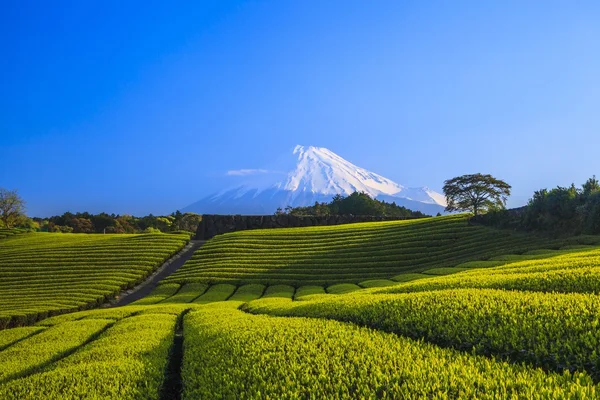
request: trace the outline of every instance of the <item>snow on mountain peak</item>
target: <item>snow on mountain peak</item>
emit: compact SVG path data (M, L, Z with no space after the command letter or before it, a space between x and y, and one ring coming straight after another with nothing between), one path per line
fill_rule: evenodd
M293 149L292 154L286 153L270 166L259 169L247 169L228 171L227 176L243 178L243 182L207 197L183 210L204 213L241 213L245 214L260 213L273 213L277 207L283 208L289 205L293 207L312 205L316 201L330 201L332 197L338 194L345 196L357 191L366 193L373 198L403 205L413 210L417 210L432 214L443 211L446 204L445 197L427 187L415 188L408 188L382 176L355 165L328 149L321 147L296 145Z
M375 197L381 194L393 195L402 191L404 187L386 178L354 165L328 149L320 147L296 145L292 153L297 156L296 165L288 174L285 182L279 182L276 186L284 190L317 193L329 195L341 194L348 195L356 191L361 191Z

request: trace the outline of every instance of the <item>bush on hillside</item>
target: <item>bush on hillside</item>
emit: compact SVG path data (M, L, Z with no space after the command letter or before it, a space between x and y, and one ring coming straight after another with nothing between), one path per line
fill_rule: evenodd
M600 184L594 176L586 181L579 189L573 184L568 187L557 187L551 190L543 189L536 191L525 207L518 209L491 212L474 220L485 224L502 228L511 228L523 230L551 231L561 233L579 234L583 233L590 234L600 234Z
M343 215L360 215L415 218L427 217L427 215L419 211L413 211L402 206L398 206L395 202L389 203L371 198L369 195L363 192L355 192L346 197L339 194L333 197L330 203L321 203L315 202L314 206L298 207L293 208L288 206L285 210L278 209L276 214L286 214L298 216L305 216L309 215L314 216Z

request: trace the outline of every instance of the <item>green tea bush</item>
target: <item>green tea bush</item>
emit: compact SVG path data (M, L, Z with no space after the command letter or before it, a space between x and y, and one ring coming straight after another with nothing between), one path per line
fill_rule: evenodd
M250 312L282 316L297 316L334 319L353 323L470 352L509 359L513 361L525 361L534 365L554 370L585 370L596 378L600 378L600 297L589 294L553 294L476 289L453 290L402 294L353 294L295 302L277 302L272 299L254 301L243 307Z
M469 225L465 215L403 221L395 221L328 226L278 229L248 230L219 235L206 242L183 267L165 280L170 283L228 283L238 285L246 284L289 285L296 287L307 285L329 286L340 283L357 283L369 280L388 280L401 274L418 273L435 268L447 268L471 261L485 262L491 257L524 252L546 247L580 244L577 238L557 239Z
M184 361L182 371L184 386L183 399L218 398L246 399L257 398L339 398L343 399L368 398L595 398L599 389L585 373L548 374L540 370L455 351L349 324L319 319L253 316L215 304L188 313L184 320Z
M0 383L9 379L14 379L43 367L48 363L58 359L92 339L111 324L110 320L89 319L84 321L74 321L48 328L42 332L25 339L9 347L0 353Z
M236 289L236 286L229 284L215 284L217 285L210 286L206 292L192 302L201 304L220 301L224 301L228 299L232 295Z
M239 287L235 292L228 300L231 301L239 301L246 302L257 299L261 297L265 291L265 285L255 284L244 285Z
M161 304L168 303L188 303L192 301L204 293L208 289L209 285L201 283L190 283L182 286L175 294L170 297L166 298L160 302Z
M123 290L133 287L142 281L167 259L179 251L189 240L188 235L108 235L31 233L14 235L0 241L0 329L31 324L49 316L86 309L103 303L117 295Z
M94 398L143 399L160 399L169 352L173 340L176 315L162 314L146 314L123 319L109 328L96 339L65 358L45 366L38 371L22 378L0 383L0 399L71 399ZM49 329L46 331L63 329L73 334L94 323L106 326L106 322L85 319L80 321L68 322ZM26 366L16 358L3 360L3 364L22 371ZM56 347L61 341L55 340L46 344L47 353L57 353ZM40 365L39 356L33 364ZM32 339L39 338L42 334L35 335Z

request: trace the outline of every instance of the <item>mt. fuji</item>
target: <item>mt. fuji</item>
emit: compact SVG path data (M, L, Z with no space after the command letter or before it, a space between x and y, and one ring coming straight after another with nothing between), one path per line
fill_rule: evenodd
M407 188L387 178L354 165L326 148L298 145L293 150L267 169L229 171L228 175L245 177L245 181L234 187L209 196L183 209L182 211L209 214L273 214L278 207L284 208L288 205L294 207L312 205L316 202L329 202L335 194L346 196L356 191L365 193L374 198L404 206L414 211L421 211L428 214L443 212L446 205L445 197L425 187L417 188Z

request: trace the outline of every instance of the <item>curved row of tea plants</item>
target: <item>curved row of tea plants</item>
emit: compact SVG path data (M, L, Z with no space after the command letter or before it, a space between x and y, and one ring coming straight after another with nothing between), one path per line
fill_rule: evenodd
M145 399L160 399L164 390L165 372L174 335L177 316L183 312L182 308L146 307L122 307L132 312L124 314L116 309L67 314L55 318L53 325L24 337L0 352L0 365L5 372L0 377L0 399L71 399L94 398ZM0 342L14 331L32 328L11 328L0 333Z
M0 228L0 239L4 239L4 238L19 234L25 233L29 232L27 230L16 228L6 229L8 228Z
M589 240L599 240L585 237L559 240L469 225L464 215L413 220L352 224L335 226L243 231L220 235L210 240L179 270L163 282L168 283L185 283L189 282L242 284L251 283L272 285L283 284L296 286L307 285L332 285L340 283L358 283L367 279L389 279L400 274L425 272L429 270L456 266L467 261L486 260L492 257L512 253L523 253L530 250L548 247L558 248L566 244L583 243Z
M168 366L178 316L190 310L183 318L183 366L181 374L185 399L232 398L369 398L466 397L488 398L513 397L524 398L594 398L599 390L587 373L554 374L522 365L505 363L489 358L456 351L351 324L329 320L251 315L236 309L242 302L228 302L208 305L186 304L169 304L150 306L128 306L109 309L99 309L61 315L46 319L34 327L14 328L0 332L0 364L3 374L0 378L0 399L71 399L86 398L155 399L164 398L169 374ZM328 296L329 299L341 299L345 296Z
M384 294L362 293L314 298L307 301L294 302L271 299L254 301L244 306L248 312L282 316L298 316L324 318L346 321L405 336L484 355L502 357L515 361L523 361L552 370L584 370L600 380L600 297L593 294L566 294L526 292L480 289L457 289L452 290L399 294Z
M10 326L26 325L51 315L78 310L99 304L114 296L124 289L130 288L141 282L161 264L180 250L190 240L188 235L151 234L147 235L97 235L75 234L31 233L9 237L0 241L0 329Z
M264 297L274 297L274 292L284 292L277 296L296 300L319 294L343 294L357 291L365 288L390 287L376 292L396 293L470 287L540 291L571 292L588 292L597 293L600 289L600 272L596 272L600 263L600 249L592 246L582 246L572 249L535 251L531 254L498 256L489 261L464 263L459 267L437 268L420 273L399 274L392 279L372 279L363 281L358 284L342 283L327 286L313 285L303 285L296 288L289 285L279 285L247 284L238 286L225 283L211 285L204 283L165 283L160 285L148 296L134 303L138 305L164 303L202 303L229 300L249 301ZM486 269L476 269L483 263L506 264L500 267L490 267ZM435 275L447 275L441 277Z
M185 399L244 398L528 398L594 398L599 393L591 378L584 373L548 374L541 370L441 348L432 345L350 324L321 319L278 317L250 315L220 304L213 304L191 311L184 318L184 360L182 372Z
M540 254L520 256L508 256L498 257L506 260L536 257L525 261L497 261L507 263L503 266L466 270L447 276L432 278L425 280L416 280L382 290L382 292L397 293L429 291L458 288L482 288L572 293L591 293L600 294L600 248L596 247L585 248ZM477 267L479 263L469 263Z

